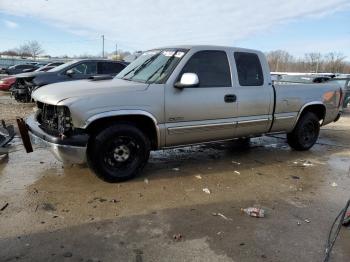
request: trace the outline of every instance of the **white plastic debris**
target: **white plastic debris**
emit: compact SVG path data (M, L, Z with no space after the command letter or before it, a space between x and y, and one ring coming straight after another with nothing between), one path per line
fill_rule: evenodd
M265 217L265 211L263 209L255 207L247 207L249 208L245 208L243 209L242 207L241 211L247 214L252 217L261 218Z
M207 188L204 188L202 189L203 191L204 192L208 194L211 194L211 191Z
M332 185L332 187L337 187L339 185L335 182L333 182Z
M240 175L240 172L235 170L234 173Z
M144 180L144 183L149 184L149 181L146 177Z
M240 165L241 163L240 162L232 161L232 164Z
M176 171L180 171L180 168L174 168L171 170Z
M195 178L200 179L202 179L201 175L195 175Z
M307 223L308 223L312 222L308 219L303 220Z

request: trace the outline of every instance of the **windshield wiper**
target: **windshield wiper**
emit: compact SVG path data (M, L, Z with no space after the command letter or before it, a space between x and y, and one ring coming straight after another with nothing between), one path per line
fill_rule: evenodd
M151 57L146 60L140 65L134 68L125 74L122 78L123 79L125 79L126 76L133 72L134 72L133 76L130 78L128 79L132 79L132 77L133 77L141 70L154 60L160 53L157 54Z
M162 69L162 71L160 73L158 78L164 73L169 66L170 64L173 60L175 56L175 52L173 56L172 54L172 57L169 58L166 63L157 69L152 75L147 78L146 83L151 79L153 79L151 78L155 76L153 75L156 75L159 70ZM154 80L153 82L155 82Z

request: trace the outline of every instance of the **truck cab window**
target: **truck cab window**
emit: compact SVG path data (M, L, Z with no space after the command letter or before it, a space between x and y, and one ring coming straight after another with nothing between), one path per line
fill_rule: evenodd
M184 73L197 73L199 80L199 87L231 87L231 78L230 69L226 52L222 51L207 51L201 51L196 53L192 56L184 67L180 75Z
M235 52L234 55L235 60L237 68L238 78L240 86L262 86L264 82L263 74L261 64L259 58L257 54L244 52Z

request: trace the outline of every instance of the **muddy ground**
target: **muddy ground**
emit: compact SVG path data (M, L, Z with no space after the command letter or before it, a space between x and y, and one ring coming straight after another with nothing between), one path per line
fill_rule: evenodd
M136 179L120 184L109 184L97 179L86 166L64 166L42 147L29 154L24 153L18 137L15 141L8 158L0 159L0 208L9 204L0 214L0 261L247 261L322 261L326 238L332 222L350 195L350 110L339 122L323 127L318 143L308 152L292 151L285 142L284 136L255 138L249 148L242 148L231 142L156 152L152 153L150 161L142 175ZM0 96L0 118L13 119L18 115L26 115L32 111L32 105L22 105L15 103L6 96ZM340 233L332 255L332 261L350 261L350 230L345 228ZM266 217L258 219L241 214L240 208L259 206L266 210ZM209 188L210 194L203 192L203 188ZM173 239L174 235L181 236L179 240Z

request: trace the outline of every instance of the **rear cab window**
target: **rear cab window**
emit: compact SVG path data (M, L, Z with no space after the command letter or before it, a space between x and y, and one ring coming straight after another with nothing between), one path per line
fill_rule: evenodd
M180 77L185 73L197 73L199 80L199 87L231 87L231 75L230 68L227 55L225 51L211 50L206 50L204 51L200 51L192 55L182 70Z
M258 55L254 53L244 52L235 52L234 57L236 65L238 78L240 86L262 86L264 83L264 79L262 67Z

